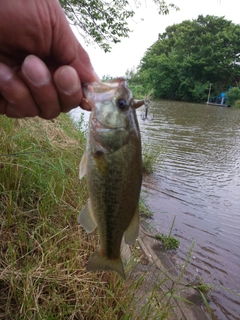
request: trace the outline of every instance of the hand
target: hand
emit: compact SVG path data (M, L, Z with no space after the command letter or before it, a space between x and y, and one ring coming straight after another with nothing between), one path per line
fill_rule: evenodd
M39 116L46 119L51 119L59 115L60 112L67 112L81 104L82 108L89 109L88 104L83 99L83 95L80 83L96 81L100 81L93 69L88 55L79 43L73 33L64 14L62 9L57 0L7 0L0 0L0 114L5 114L9 117L15 117L15 118Z

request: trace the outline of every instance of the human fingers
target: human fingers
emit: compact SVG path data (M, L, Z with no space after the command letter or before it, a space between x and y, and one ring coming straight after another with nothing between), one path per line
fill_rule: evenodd
M48 68L41 59L33 55L28 55L25 59L22 65L21 71L21 75L23 79L26 83L39 109L39 116L45 119L51 119L56 117L61 113L61 108L59 99L58 94L53 81L52 76Z
M92 109L86 98L83 98L83 99L80 106L81 106L82 109L89 111L93 110Z
M82 93L81 85L79 77L75 69L69 66L63 66L59 68L58 68L54 74L54 82L57 89L60 102L61 106L61 111L63 112L67 112L74 108L75 108L80 105L83 96Z
M39 110L35 102L32 97L30 92L28 88L16 72L15 72L10 68L4 64L0 62L0 114L5 114L9 117L19 118L26 117L33 117L39 114Z
M101 81L99 77L96 73L93 67L89 56L85 50L81 45L80 43L77 44L76 53L76 57L72 61L70 64L78 73L80 77L82 83L98 81L98 82Z

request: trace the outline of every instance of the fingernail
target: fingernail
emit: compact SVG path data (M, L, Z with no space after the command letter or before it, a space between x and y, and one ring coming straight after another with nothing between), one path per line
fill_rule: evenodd
M63 66L58 75L58 84L64 93L70 94L80 90L81 87L79 78L77 73L74 68L67 66Z
M51 76L49 70L48 70L46 65L38 58L32 55L30 55L25 58L22 69L22 73L28 78L28 80L36 86L41 86L46 84L50 82L51 78Z
M0 61L0 83L6 84L10 81L12 80L14 72L13 74L13 71L11 69L2 63Z

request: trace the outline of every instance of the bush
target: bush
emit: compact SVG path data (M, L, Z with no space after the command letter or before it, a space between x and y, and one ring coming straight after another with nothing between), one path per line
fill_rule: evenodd
M232 106L234 106L235 102L238 100L240 100L240 89L238 87L234 87L236 88L233 88L226 92L227 102L229 104Z
M146 144L144 144L143 147L142 160L143 158L143 173L146 174L152 174L157 163L159 163L161 155L163 154L164 150L162 146L154 146L154 149L150 146Z
M240 100L236 100L233 106L236 108L240 109Z

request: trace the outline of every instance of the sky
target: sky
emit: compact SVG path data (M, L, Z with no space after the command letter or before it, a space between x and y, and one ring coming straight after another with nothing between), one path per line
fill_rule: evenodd
M146 51L157 39L159 33L163 33L167 26L173 25L175 23L180 23L184 20L189 20L196 19L200 14L204 15L225 16L226 19L240 25L240 0L171 0L173 1L166 0L167 3L172 2L181 9L179 11L171 10L168 16L159 15L157 9L152 0L140 0L142 5L137 9L134 3L132 6L133 10L136 11L136 15L131 19L129 19L129 28L134 31L129 34L129 38L123 38L121 43L113 45L111 53L106 53L96 45L87 46L77 32L74 31L80 42L89 54L91 61L96 72L101 79L105 75L109 75L113 77L124 76L127 69L136 68L139 64L141 59Z

